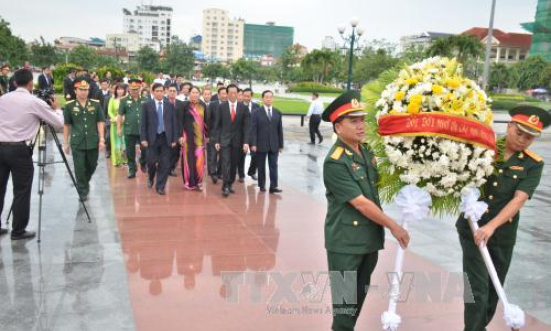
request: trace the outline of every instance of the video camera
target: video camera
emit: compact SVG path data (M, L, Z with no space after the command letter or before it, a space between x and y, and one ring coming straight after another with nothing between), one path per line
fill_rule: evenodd
M38 89L34 89L32 94L44 101L49 105L52 106L52 103L54 99L55 93L53 89L46 89L42 90Z

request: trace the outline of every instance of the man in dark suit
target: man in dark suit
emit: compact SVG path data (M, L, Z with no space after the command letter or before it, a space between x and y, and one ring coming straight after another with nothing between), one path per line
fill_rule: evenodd
M183 128L181 127L182 119L184 115L184 101L179 100L176 98L178 94L177 83L172 83L174 84L170 84L166 90L166 94L167 96L166 100L174 106L176 119L178 126L178 130L177 134L179 139L182 135ZM175 170L179 161L181 152L181 145L177 144L172 150L171 161L171 167L170 176L176 177L177 175Z
M270 187L269 192L273 194L283 192L278 187L278 156L281 152L283 148L283 142L282 115L278 109L272 107L273 97L273 93L268 90L262 93L262 97L264 106L258 109L252 113L251 121L250 136L251 150L255 152L258 169L258 184L262 192L265 192L266 171L265 168L266 158L268 158L269 169L270 173Z
M217 92L220 88L224 88L224 83L219 81L220 82L217 82L216 86L216 90ZM213 95L211 100L212 102L216 101L220 101L220 96L218 94L214 94L216 95Z
M109 100L111 96L109 90L109 81L106 79L102 79L100 83L100 88L99 100L102 106L104 116L106 120L105 125L105 132L106 146L105 150L106 154L106 158L110 158L111 153L110 142L110 128L111 124L108 113L108 108Z
M74 81L76 73L76 70L73 68L71 68L67 77L65 77L63 85L63 91L65 98L66 101L74 100L76 97L74 89L73 81Z
M227 91L225 87L220 87L218 90L219 100L210 102L207 109L206 121L209 134L209 141L207 144L207 161L208 173L211 177L214 184L216 184L218 180L222 176L221 167L221 161L219 153L215 148L214 137L214 130L216 115L218 111L219 104L227 101Z
M253 93L250 88L243 89L243 103L248 110L250 115L261 106L252 101ZM252 179L257 180L256 171L257 173L257 167L255 153L251 151L251 159L249 167L247 173ZM245 166L245 159L247 154L244 152L239 161L238 168L239 181L244 183L245 174L244 170ZM250 130L250 124L249 127Z
M171 155L172 150L176 145L178 128L177 130L176 115L173 105L163 98L164 89L162 84L158 83L154 83L152 87L153 96L153 100L143 103L141 113L141 145L147 148L148 166L148 188L153 187L153 181L157 173L156 190L159 195L165 195L165 186L170 170Z
M38 88L41 90L52 90L53 88L53 83L52 72L50 67L44 67L43 70L42 74L38 77Z
M224 197L228 197L230 193L235 193L231 186L235 180L239 156L248 151L248 135L249 111L243 104L237 102L237 94L238 86L231 84L227 87L228 97L228 101L220 104L215 115L214 136L215 147L220 153L223 179L222 194Z

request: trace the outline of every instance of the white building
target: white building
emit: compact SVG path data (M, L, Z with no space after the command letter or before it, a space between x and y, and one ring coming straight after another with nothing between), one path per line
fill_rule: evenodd
M139 51L140 47L140 36L136 33L121 33L117 34L106 34L106 48L113 49L126 49L130 53L135 53Z
M163 47L165 47L171 42L172 30L172 14L173 10L171 7L159 6L142 5L132 12L126 9L123 9L123 32L127 34L130 33L137 33L139 36L140 47L148 46L158 51Z
M432 32L426 31L428 32L423 32L419 34L405 36L400 38L400 48L402 51L407 49L412 46L418 46L424 48L428 48L435 39L452 36L455 34L436 32Z
M326 36L322 41L322 49L328 49L332 50L336 49L336 47L337 45L335 40L334 37L330 36Z
M203 19L202 50L207 60L221 61L224 62L236 61L243 56L244 34L244 19L230 19L228 11L220 9L211 8L203 10Z

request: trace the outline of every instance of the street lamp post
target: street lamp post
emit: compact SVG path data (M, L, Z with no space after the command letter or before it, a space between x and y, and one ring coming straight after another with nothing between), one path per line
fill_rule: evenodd
M347 90L351 90L352 79L353 69L354 45L359 43L359 38L364 34L364 30L358 26L359 22L358 18L353 18L350 23L352 30L351 34L345 38L344 33L347 27L343 24L338 27L339 33L343 39L345 43L343 49L348 49L347 44L350 43L349 65L348 70L348 75Z
M491 8L490 20L486 45L485 61L484 66L482 85L482 89L486 89L487 87L490 74L490 65L491 45L493 37L493 29L495 13L496 0L493 0Z

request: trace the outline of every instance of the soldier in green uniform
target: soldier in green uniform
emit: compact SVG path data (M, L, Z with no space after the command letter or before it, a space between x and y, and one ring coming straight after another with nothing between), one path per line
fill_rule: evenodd
M332 123L338 138L325 159L323 175L328 205L325 223L325 247L327 252L333 303L333 319L332 330L353 330L366 296L372 273L378 261L378 251L384 248L384 227L388 228L402 247L406 248L409 242L409 233L382 211L377 188L378 175L374 155L367 144L361 143L365 135L365 112L359 103L360 95L357 91L349 91L339 97L325 109L321 119Z
M105 119L101 104L98 100L88 99L88 95L90 86L85 78L76 78L74 84L76 95L76 100L72 100L67 103L64 109L64 150L66 154L73 153L74 170L77 183L77 190L81 199L86 200L89 193L89 182L97 166L99 150L105 148L104 129Z
M131 79L128 81L129 87L129 96L121 99L119 109L119 117L117 123L117 132L119 136L125 135L126 151L128 160L129 172L127 176L130 179L136 177L137 166L136 163L136 144L139 144L140 140L140 128L141 104L145 101L141 96L141 91L142 82L137 79ZM146 149L140 145L141 151L140 160L140 164L142 172L146 173ZM124 122L124 130L121 128Z
M540 181L544 164L542 158L527 149L544 128L551 123L551 115L546 111L537 107L525 106L520 106L510 110L511 120L507 127L506 136L497 142L498 149L494 173L488 178L483 190L483 201L488 204L488 209L478 223L480 227L473 236L467 221L461 214L456 224L463 253L463 270L471 286L465 286L464 323L464 331L484 331L494 316L498 301L498 296L489 276L481 255L477 247L481 242L486 244L500 280L503 285L511 262L519 221L519 211L527 200L531 198Z

